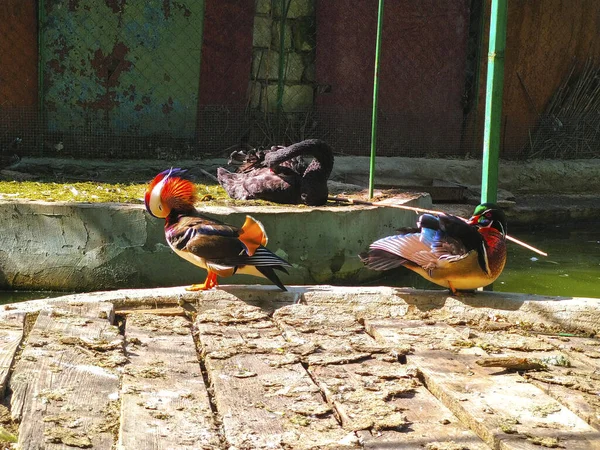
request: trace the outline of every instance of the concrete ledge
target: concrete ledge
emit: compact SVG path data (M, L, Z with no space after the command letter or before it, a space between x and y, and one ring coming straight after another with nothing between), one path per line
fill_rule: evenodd
M304 286L289 286L289 292L282 292L271 286L247 285L224 285L216 289L203 292L188 292L182 287L151 289L132 289L69 295L52 299L34 300L4 306L5 310L16 312L36 312L49 307L58 302L84 303L89 302L111 302L117 310L141 308L157 308L180 305L197 312L241 301L272 311L283 305L297 303L312 305L325 305L351 312L361 319L386 318L427 318L431 320L445 320L471 322L506 322L539 331L582 333L593 335L600 333L600 299L594 298L541 296L525 294L497 293L485 291L462 297L449 296L445 290L420 290L408 288L374 287L335 287L326 285Z
M515 194L596 194L600 192L600 159L588 159L584 160L563 160L499 161L499 187ZM482 160L409 158L401 157L379 157L376 161L376 183L384 183L389 180L418 179L416 180L438 179L463 185L481 186ZM336 181L351 183L368 175L369 157L341 157L335 159L335 166L330 178Z
M206 272L177 257L166 244L163 229L164 221L150 217L142 205L120 204L88 204L0 201L0 289L54 290L79 292L123 288L143 288L191 284L203 281ZM289 274L281 277L284 284L307 284L341 282L352 284L377 277L379 273L365 269L357 256L374 240L394 233L399 227L414 226L416 213L399 209L367 206L305 207L253 207L240 208L222 207L199 208L208 215L231 224L241 226L247 213L263 222L269 236L268 248L294 265ZM398 199L401 203L415 207L432 208L429 195L415 194ZM242 283L256 283L257 278L236 275L225 282Z

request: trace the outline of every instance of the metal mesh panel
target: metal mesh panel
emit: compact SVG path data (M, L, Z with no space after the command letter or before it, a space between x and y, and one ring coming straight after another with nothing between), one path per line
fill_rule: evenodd
M14 152L21 155L100 158L199 158L226 155L235 147L267 147L315 137L327 140L340 155L367 155L370 151L377 10L376 2L297 0L110 0L101 3L91 0L5 0L0 11L0 149L5 160ZM466 0L446 2L431 0L404 0L385 4L380 64L377 154L382 156L479 157L482 147L490 0ZM502 158L572 158L600 156L599 43L595 35L600 23L600 6L595 0L522 0L509 3L501 150Z
M0 8L0 154L5 164L17 153L23 152L23 148L36 148L40 145L41 129L38 122L38 87L37 56L38 50L36 35L37 24L35 4L31 2L8 2Z

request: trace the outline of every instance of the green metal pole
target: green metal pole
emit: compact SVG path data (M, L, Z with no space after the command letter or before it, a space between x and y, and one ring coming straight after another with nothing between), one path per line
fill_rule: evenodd
M369 198L373 199L375 166L376 145L377 129L377 111L378 89L378 81L380 57L381 40L384 8L384 0L379 0L378 12L377 31L376 41L375 62L374 72L373 93L372 127L371 134L371 147L369 176Z
M488 69L487 74L485 118L481 197L481 202L495 202L497 198L498 174L498 167L502 110L502 102L504 71L504 63L506 40L507 10L507 0L491 0L491 15L489 39Z

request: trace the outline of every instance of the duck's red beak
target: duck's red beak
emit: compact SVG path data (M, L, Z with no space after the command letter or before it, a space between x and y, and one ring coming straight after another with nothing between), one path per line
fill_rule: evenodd
M481 215L475 215L468 219L467 222L470 225L478 225L480 221Z

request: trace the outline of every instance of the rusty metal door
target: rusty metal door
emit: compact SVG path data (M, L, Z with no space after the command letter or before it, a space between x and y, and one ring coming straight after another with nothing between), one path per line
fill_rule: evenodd
M43 81L43 105L46 117L47 131L51 134L81 133L111 136L145 136L166 134L177 138L192 137L195 131L198 100L204 9L204 0L40 0L41 66Z

